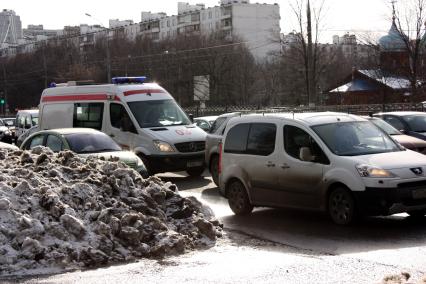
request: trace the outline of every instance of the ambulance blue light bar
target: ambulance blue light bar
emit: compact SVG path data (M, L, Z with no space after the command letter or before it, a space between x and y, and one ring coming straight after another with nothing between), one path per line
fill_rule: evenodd
M141 76L137 77L116 77L112 78L112 83L115 84L141 84L145 82L147 78L145 77L147 76Z

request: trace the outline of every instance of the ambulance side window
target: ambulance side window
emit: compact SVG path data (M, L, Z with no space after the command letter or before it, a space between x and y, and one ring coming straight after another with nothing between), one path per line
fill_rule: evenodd
M100 130L102 129L102 125L103 113L104 103L75 103L74 106L73 127L85 127Z
M121 130L124 131L130 132L137 133L137 132L126 110L121 104L111 103L110 106L110 118L111 126L112 126Z

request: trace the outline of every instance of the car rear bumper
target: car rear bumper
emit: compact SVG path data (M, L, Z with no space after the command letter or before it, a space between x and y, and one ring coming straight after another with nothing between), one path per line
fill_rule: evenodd
M183 155L167 155L162 156L158 155L154 155L148 156L150 170L157 172L169 172L184 171L190 168L205 167L204 158L204 152L200 153Z
M396 188L375 188L367 187L365 191L361 192L353 192L359 209L363 213L370 215L388 215L410 211L426 209L426 187Z

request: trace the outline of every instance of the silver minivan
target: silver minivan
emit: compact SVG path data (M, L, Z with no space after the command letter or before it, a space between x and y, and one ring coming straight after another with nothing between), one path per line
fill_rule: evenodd
M255 206L286 207L307 209L327 212L336 224L350 224L358 214L379 215L388 215L404 212L417 217L426 215L426 156L404 148L382 130L361 117L347 114L326 112L322 113L277 114L231 118L228 124L220 150L219 173L220 192L228 198L229 205L235 214L249 214Z

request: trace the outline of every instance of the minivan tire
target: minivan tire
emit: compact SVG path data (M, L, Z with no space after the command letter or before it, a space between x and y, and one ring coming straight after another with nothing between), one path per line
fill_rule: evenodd
M355 201L350 191L346 188L342 186L339 186L332 191L329 195L328 200L328 213L331 218L333 222L339 225L347 225L353 222L355 218L356 210L355 205Z
M186 170L187 174L192 177L197 177L201 176L205 169L204 165L203 167L199 167L189 168Z
M210 165L209 169L212 177L212 179L216 186L219 186L219 159L218 155L215 155L211 158Z
M228 203L231 209L235 214L236 215L246 215L252 212L253 208L253 206L250 202L247 192L244 186L240 181L236 180L229 182L227 193Z

